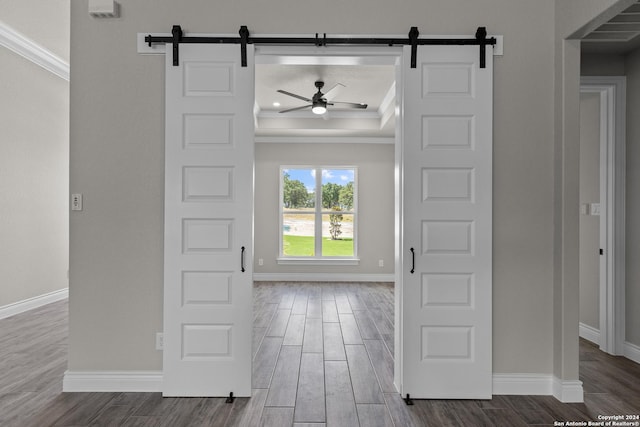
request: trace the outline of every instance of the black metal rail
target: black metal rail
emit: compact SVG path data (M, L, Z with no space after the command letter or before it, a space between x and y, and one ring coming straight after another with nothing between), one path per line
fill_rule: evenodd
M171 32L172 36L168 37L147 35L144 40L149 46L160 43L171 43L173 47L173 66L179 66L179 47L180 43L237 44L241 44L241 52L242 66L247 66L247 57L246 48L247 44L263 44L294 45L301 44L314 45L318 47L332 45L385 45L389 46L406 45L411 45L411 67L416 68L417 45L479 45L480 68L486 68L486 45L496 45L496 38L487 36L486 27L478 27L474 38L419 38L419 32L417 27L411 27L408 38L386 38L328 37L325 32L321 37L317 32L315 37L251 37L247 26L242 26L239 31L239 37L184 36L181 26L174 25Z

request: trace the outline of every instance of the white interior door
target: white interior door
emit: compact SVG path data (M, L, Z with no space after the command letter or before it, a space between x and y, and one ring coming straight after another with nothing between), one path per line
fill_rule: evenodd
M168 396L228 396L231 391L236 396L251 396L252 260L254 129L252 109L254 100L254 54L252 45L247 46L248 67L240 67L240 46L182 44L180 48L180 65L172 66L171 44L167 46L166 84L165 214L164 339L164 366L163 395Z
M403 67L403 152L404 180L402 332L403 354L402 393L417 398L491 398L492 390L492 57L491 47L487 47L486 68L479 68L479 48L475 46L418 46L417 69L409 67L410 47L405 47Z

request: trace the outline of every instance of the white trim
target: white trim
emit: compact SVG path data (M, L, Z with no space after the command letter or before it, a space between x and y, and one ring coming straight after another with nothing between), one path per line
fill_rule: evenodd
M285 281L308 282L395 282L395 274L366 274L330 273L254 273L253 277L254 281Z
M274 143L285 143L308 144L316 144L320 143L333 144L343 144L347 143L352 144L386 144L391 145L395 144L395 137L369 137L335 136L255 136L255 144Z
M70 81L70 67L68 63L50 51L14 30L6 24L0 21L0 45L8 49L61 78L67 81Z
M306 257L302 258L288 257L280 257L276 259L277 264L282 265L331 265L335 266L340 265L359 265L360 259L358 258L320 258Z
M597 345L601 344L600 343L600 331L597 329L584 323L580 322L579 327L579 336Z
M553 376L545 374L497 374L493 373L493 395L552 395L553 385Z
M395 97L396 103L395 116L394 173L394 231L395 235L394 244L394 262L395 272L394 277L395 281L394 292L394 352L393 356L394 362L394 385L397 391L403 390L404 385L402 381L404 376L403 357L404 359L403 347L404 315L403 296L404 290L403 284L404 280L403 231L404 204L403 197L404 175L403 161L404 157L404 134L403 124L405 120L404 105L405 84L403 76L402 64L404 59L401 55L396 58L395 68L396 80L396 92Z
M64 288L59 290L10 304L0 307L0 319L2 319L26 312L33 309L58 301L63 300L68 298L69 294L68 288Z
M627 342L625 342L624 345L624 357L625 357L637 363L640 363L640 346Z
M63 384L63 392L162 392L163 376L162 371L70 371L66 371L64 375Z
M626 110L626 76L602 76L600 77L581 77L580 93L595 93L600 95L600 126L601 130L600 167L601 218L600 231L600 244L604 251L600 264L600 336L599 343L601 350L614 355L622 355L624 351L625 323L625 180L626 169L625 122Z
M542 374L497 374L493 373L493 395L551 395L564 403L581 403L584 399L584 395L582 382L577 380L567 381L563 381L552 375Z
M580 403L584 402L584 394L582 385L582 381L576 380L563 381L554 376L553 379L553 396L561 402L564 403Z

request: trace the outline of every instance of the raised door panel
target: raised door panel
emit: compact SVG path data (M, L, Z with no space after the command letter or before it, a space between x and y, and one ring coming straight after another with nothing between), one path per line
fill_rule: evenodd
M168 396L227 396L232 392L237 396L250 396L251 390L252 274L253 148L253 49L249 46L249 67L240 67L240 46L226 45L180 45L180 66L173 66L171 55L167 55L166 78L165 207L164 360L163 395Z
M479 68L478 46L419 46L416 69L411 69L407 62L409 52L407 47L403 68L404 98L403 121L403 228L403 320L402 324L403 358L402 392L416 398L490 398L492 394L491 321L492 219L491 211L492 183L492 63L488 57L486 69Z

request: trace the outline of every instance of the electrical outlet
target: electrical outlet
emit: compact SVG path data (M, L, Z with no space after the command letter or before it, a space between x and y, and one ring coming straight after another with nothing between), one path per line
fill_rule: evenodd
M259 266L263 266L264 264L264 260L261 258L258 259L258 264Z
M382 259L380 259L378 264L380 268L381 267L384 267L384 260Z
M164 336L162 332L158 332L157 334L156 332L156 350L163 350L164 348Z

